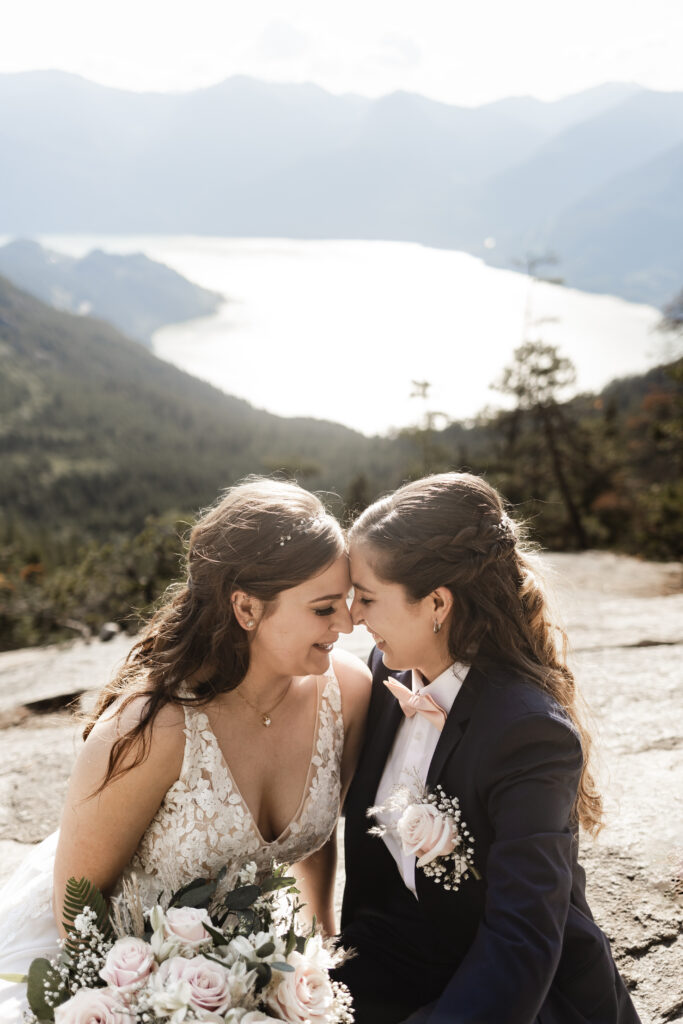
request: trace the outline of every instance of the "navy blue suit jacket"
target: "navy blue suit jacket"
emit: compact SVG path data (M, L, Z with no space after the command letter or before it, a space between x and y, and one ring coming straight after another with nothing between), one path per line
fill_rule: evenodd
M472 666L454 702L431 761L427 783L458 797L463 819L474 838L474 862L482 877L465 879L457 892L448 891L416 868L417 898L407 889L383 840L368 834L367 807L373 804L384 765L403 715L383 681L390 674L410 686L410 673L389 673L376 649L370 658L374 684L365 745L346 802L346 883L342 915L342 941L360 952L340 973L356 997L358 1024L392 1024L415 1014L414 1024L534 1024L637 1024L638 1017L613 962L607 939L594 922L584 896L585 876L577 861L578 841L571 814L582 769L581 743L574 726L554 700L535 685L505 669L485 673Z

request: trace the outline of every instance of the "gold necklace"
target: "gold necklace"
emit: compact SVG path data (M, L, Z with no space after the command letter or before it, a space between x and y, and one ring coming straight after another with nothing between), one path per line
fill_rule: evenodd
M250 707L258 713L261 718L263 727L270 727L272 721L270 715L279 705L287 695L294 677L291 677L287 686L276 702L268 711L264 712L249 700L241 691L239 685L235 691L240 698Z

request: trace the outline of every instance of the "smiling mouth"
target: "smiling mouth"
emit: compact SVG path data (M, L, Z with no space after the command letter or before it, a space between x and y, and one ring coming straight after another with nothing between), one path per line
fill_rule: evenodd
M332 651L334 647L334 643L332 642L327 644L323 643L317 643L312 645L317 649L328 653Z
M377 645L381 644L385 642L383 638L368 628L368 631Z

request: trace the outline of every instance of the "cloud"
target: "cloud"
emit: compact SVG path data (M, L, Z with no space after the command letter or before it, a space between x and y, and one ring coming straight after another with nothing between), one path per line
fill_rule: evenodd
M255 53L260 58L273 61L286 61L297 60L308 52L310 43L308 35L287 22L277 20L272 22L263 30L256 44Z
M391 67L404 69L413 68L420 64L422 55L420 47L414 40L406 36L395 33L387 33L379 41L381 52L378 59L381 63Z

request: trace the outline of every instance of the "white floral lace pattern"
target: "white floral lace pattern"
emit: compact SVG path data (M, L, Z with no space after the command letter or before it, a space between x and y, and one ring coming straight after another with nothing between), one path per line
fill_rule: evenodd
M156 815L148 827L124 876L136 873L144 889L158 893L160 887L169 892L199 876L213 877L225 866L229 867L225 882L229 885L245 860L253 860L265 875L273 860L294 864L322 847L334 830L339 815L341 762L344 734L339 685L334 673L318 681L318 710L312 757L303 798L294 819L273 842L267 843L260 834L256 824L236 785L205 713L199 708L185 707L186 744L180 776L167 793Z
M264 841L234 782L205 713L198 708L185 708L185 751L180 776L166 794L115 891L120 891L121 881L136 873L144 901L156 899L162 891L167 894L200 876L215 877L224 865L228 868L224 884L231 885L244 861L254 860L260 873L267 874L272 860L293 864L321 848L335 829L340 807L340 779L344 732L339 684L332 672L318 679L318 710L313 745L313 755L299 809L286 829L271 844ZM24 973L33 957L56 955L57 932L52 911L52 878L58 833L54 833L35 849L0 891L0 972ZM0 1022L20 1017L3 1017L3 1008L16 987L0 981Z

